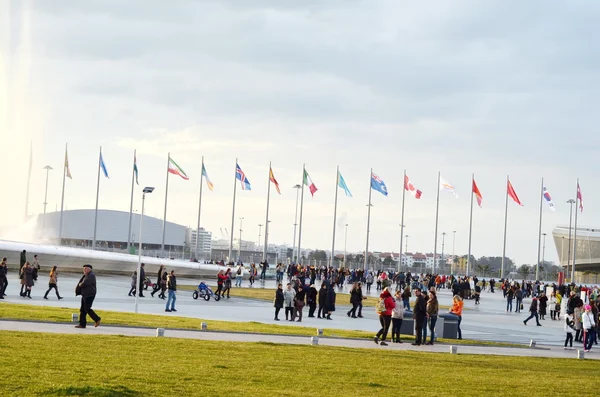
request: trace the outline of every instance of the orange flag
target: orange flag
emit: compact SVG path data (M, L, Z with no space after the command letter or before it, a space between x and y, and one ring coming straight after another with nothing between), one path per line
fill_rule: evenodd
M472 185L472 190L473 194L475 194L477 201L478 204L481 208L482 206L482 196L474 179L473 178Z
M269 174L269 178L271 182L275 185L276 191L277 189L278 194L281 194L278 182L277 181L274 176L272 169L270 168Z

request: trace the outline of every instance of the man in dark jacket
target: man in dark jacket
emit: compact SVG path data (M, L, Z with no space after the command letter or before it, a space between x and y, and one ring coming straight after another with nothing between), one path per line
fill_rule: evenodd
M96 327L100 326L101 318L91 308L97 292L95 275L92 271L92 266L88 264L83 266L84 275L80 280L76 288L76 296L81 294L81 303L79 319L79 325L75 326L75 328L86 328L87 320L86 318L88 314L94 322Z
M20 255L20 270L21 270L26 262L27 262L26 257L26 250L23 250Z
M308 317L315 317L314 314L316 310L317 306L317 304L318 292L313 283L310 287L307 300L308 300L309 312Z
M425 322L426 316L426 303L420 289L416 289L415 292L416 299L415 304L413 311L413 317L415 321L415 325L416 339L412 345L418 346L422 344L422 339L423 327Z
M144 282L146 278L145 271L145 264L143 263L141 263L140 268L140 279L139 277L140 282L139 289L138 287L139 293L139 297L145 297L143 294L144 286Z
M0 299L4 299L5 293L6 288L8 284L7 279L8 270L6 260L7 262L7 258L5 256L0 264Z

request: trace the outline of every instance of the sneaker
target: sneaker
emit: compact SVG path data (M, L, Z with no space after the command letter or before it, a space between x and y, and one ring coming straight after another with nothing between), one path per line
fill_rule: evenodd
M75 328L80 329L85 329L86 327L81 325L77 325L76 327L75 325Z
M375 344L379 344L379 338L378 337L374 337L374 340Z
M177 312L177 310L175 309L171 309L172 312Z
M167 309L166 308L165 312L171 312L171 310Z
M527 325L526 321L523 321L523 324L526 325Z
M384 346L388 346L388 344L384 341L383 341L379 343L381 344L379 345Z

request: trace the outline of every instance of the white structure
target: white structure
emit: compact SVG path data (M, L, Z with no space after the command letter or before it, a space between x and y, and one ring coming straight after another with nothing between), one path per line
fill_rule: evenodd
M196 246L196 240L198 237L198 259L210 258L212 250L212 232L210 232L201 227L198 234L196 230L188 229L188 237L186 241L189 242L188 244L192 251L194 251Z

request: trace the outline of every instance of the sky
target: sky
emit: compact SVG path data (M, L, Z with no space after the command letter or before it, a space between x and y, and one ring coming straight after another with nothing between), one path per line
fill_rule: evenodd
M265 223L269 161L282 189L281 196L272 190L270 243L292 244L296 197L294 185L301 182L303 163L318 189L314 197L305 191L302 247L331 249L337 165L354 197L348 198L340 191L335 249L344 250L344 224L348 224L347 249L356 252L365 250L370 169L386 182L389 196L373 191L369 251L399 251L403 169L423 195L421 201L406 195L405 231L409 251L433 252L438 172L455 186L458 198L447 192L440 193L438 253L445 232L445 253L467 254L472 173L483 195L483 207L473 209L473 256L501 256L507 174L524 206L509 202L506 255L520 264L536 263L541 177L556 203L556 213L544 207L543 233L550 235L554 226L569 223L568 198L575 198L576 178L580 179L586 209L579 216L580 226L600 226L598 173L594 163L600 149L596 106L600 84L600 44L596 39L600 4L593 1L454 1L423 4L407 1L317 1L215 0L166 2L157 0L103 0L43 2L7 0L0 5L0 143L2 154L0 224L17 226L2 237L16 239L24 216L30 141L33 153L29 214L43 213L46 165L51 165L48 187L48 212L60 207L64 152L67 142L72 180L66 179L65 209L94 208L99 146L111 179L101 178L99 208L129 211L133 150L137 150L140 185L157 188L146 200L146 214L163 218L167 153L191 176L189 181L170 176L167 220L196 227L202 155L215 190L203 192L202 225L219 238L221 229L230 231L235 162L236 158L252 184L252 191L238 191L235 221L236 238L243 217L243 239L258 240L259 224ZM548 237L545 259L557 260L556 248ZM136 188L134 209L141 210L141 190Z

